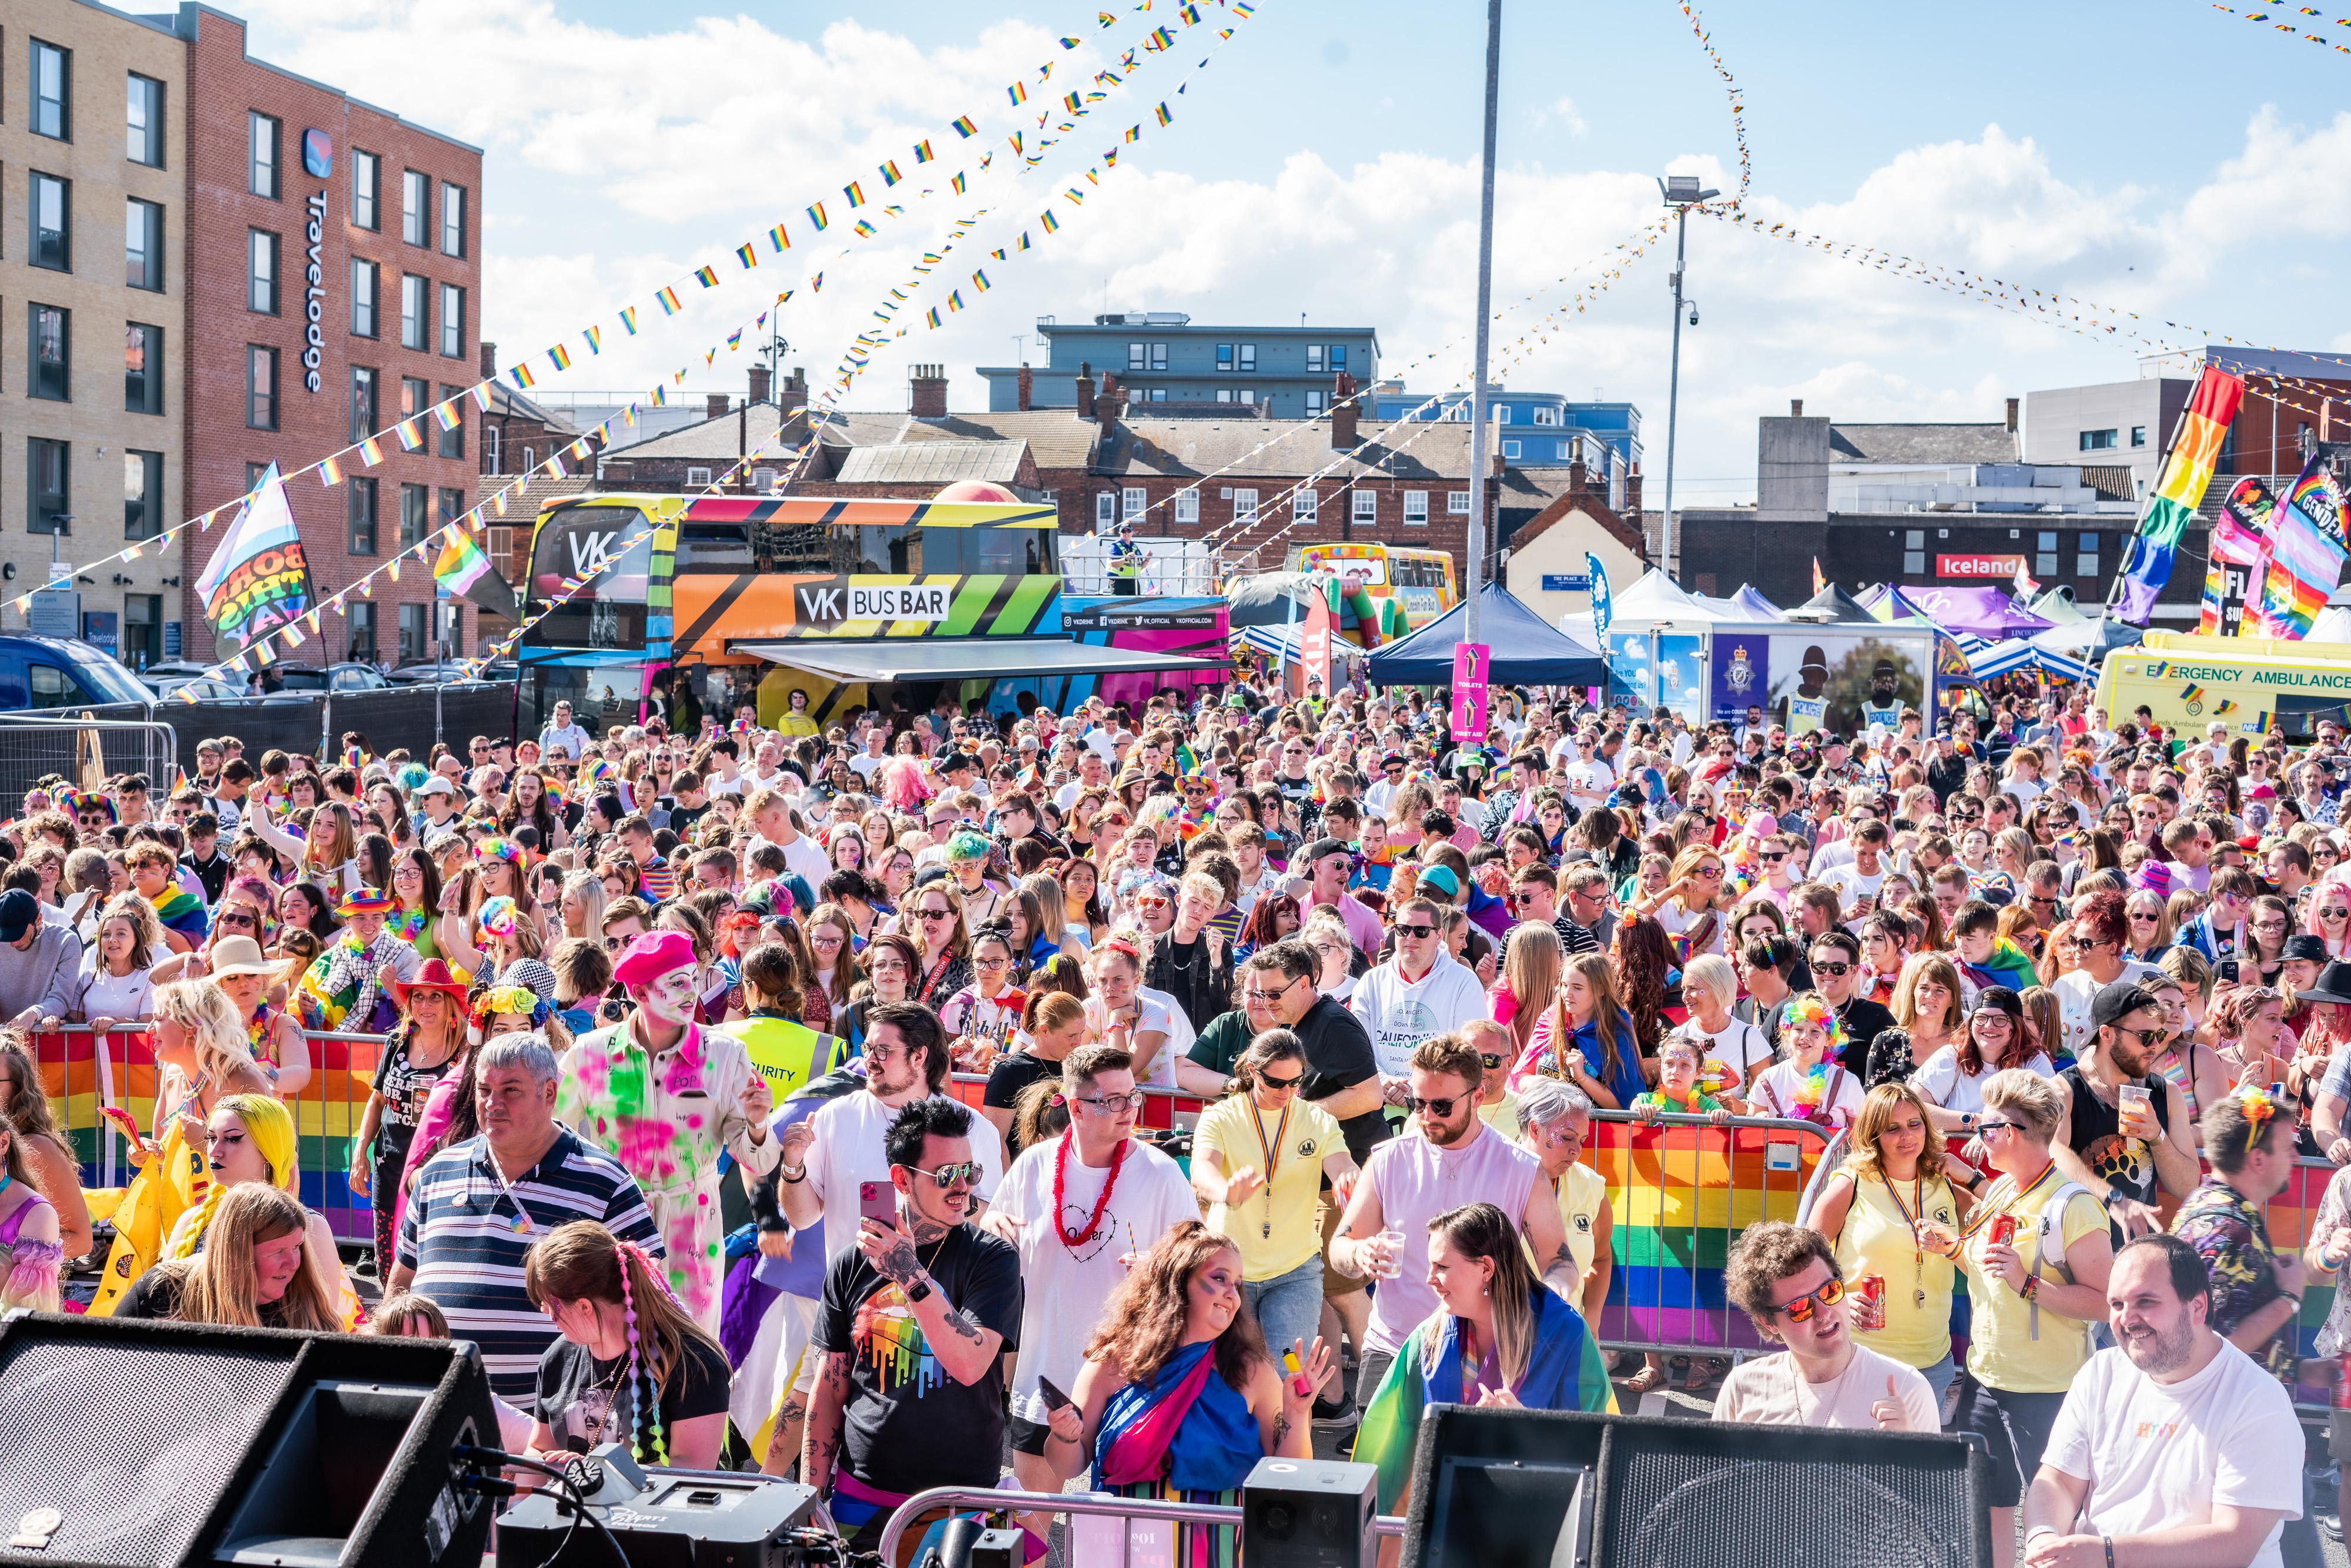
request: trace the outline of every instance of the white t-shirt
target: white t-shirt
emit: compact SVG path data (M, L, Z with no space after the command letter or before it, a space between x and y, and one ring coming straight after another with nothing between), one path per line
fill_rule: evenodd
M1168 1038L1150 1064L1148 1072L1138 1077L1139 1087L1171 1089L1176 1086L1175 1061L1186 1054L1197 1033L1183 1009L1166 993L1140 986L1136 987L1137 1014L1134 1033L1162 1032ZM1083 1005L1089 1033L1100 1038L1108 1025L1108 1010L1098 996L1089 998Z
M866 781L870 785L875 773L890 760L888 755L876 756L865 753L862 753L849 759L849 765L861 779Z
M809 1118L817 1136L806 1154L809 1189L822 1204L824 1258L828 1260L856 1240L861 1212L861 1184L869 1181L889 1184L890 1167L883 1145L884 1134L901 1108L886 1105L872 1092L860 1090L826 1103ZM1003 1143L992 1123L974 1113L969 1136L973 1157L982 1167L978 1197L991 1199L1004 1176Z
M1013 1412L1041 1426L1050 1414L1037 1388L1040 1374L1066 1392L1074 1387L1090 1338L1112 1293L1125 1276L1121 1258L1146 1250L1178 1222L1200 1218L1197 1199L1176 1161L1145 1144L1131 1139L1112 1198L1095 1235L1076 1253L1064 1245L1051 1220L1053 1174L1061 1139L1056 1138L1026 1149L1007 1172L993 1206L1020 1226L1020 1269L1025 1292L1012 1397ZM1061 1222L1074 1231L1084 1228L1109 1171L1086 1167L1073 1155L1066 1167Z
M1861 896L1875 899L1890 872L1886 859L1881 855L1877 873L1863 873L1856 864L1849 863L1832 868L1823 873L1816 873L1816 880L1837 894L1841 909L1851 910Z
M1776 1056L1764 1034L1753 1024L1732 1016L1721 1032L1708 1035L1692 1016L1674 1031L1676 1036L1698 1044L1706 1061L1720 1062L1736 1072L1742 1092L1754 1067L1771 1063Z
M1782 1061L1765 1070L1757 1079L1749 1101L1755 1114L1804 1120L1798 1107L1798 1098L1807 1073L1792 1060ZM1863 1103L1861 1080L1852 1071L1830 1068L1829 1103L1826 1108L1826 1125L1849 1126Z
M2051 987L2060 1000L2062 1027L2065 1049L2077 1059L2085 1055L2086 1047L2096 1032L2092 1009L2095 996L2105 988L2085 970L2076 969L2059 977ZM2116 982L2167 978L2156 966L2137 959L2125 959Z
M824 852L809 834L799 833L790 844L778 844L785 856L788 871L803 878L813 895L817 893L822 883L831 873L832 868Z
M2223 1340L2210 1364L2178 1384L2159 1385L2131 1364L2118 1347L2095 1352L2072 1381L2044 1452L2043 1462L2088 1483L2082 1530L2116 1537L2210 1522L2214 1505L2279 1511L2288 1519L2302 1515L2304 1439L2288 1395L2252 1358ZM2252 1561L2252 1568L2279 1568L2282 1526L2273 1526Z
M1475 972L1440 949L1428 971L1415 985L1405 982L1396 959L1382 963L1361 976L1348 1005L1371 1038L1382 1073L1393 1076L1407 1071L1411 1051L1418 1043L1489 1016L1489 1005Z
M1371 1183L1380 1200L1384 1228L1403 1234L1398 1277L1377 1281L1364 1349L1393 1353L1437 1307L1437 1296L1427 1282L1428 1220L1460 1205L1479 1201L1492 1203L1519 1223L1542 1167L1533 1155L1482 1124L1479 1134L1463 1146L1439 1149L1415 1129L1379 1145L1369 1156L1361 1179Z
M1720 1422L1880 1430L1870 1407L1892 1390L1906 1412L1904 1430L1931 1434L1940 1431L1939 1405L1928 1383L1916 1369L1856 1343L1850 1364L1836 1377L1822 1383L1806 1382L1789 1352L1776 1353L1740 1364L1727 1375L1713 1409L1712 1419Z
M1932 1104L1959 1113L1980 1113L1984 1108L1981 1088L1997 1071L1988 1066L1971 1076L1962 1071L1953 1046L1937 1050L1912 1075L1909 1084ZM2043 1078L2055 1077L2053 1063L2045 1053L2036 1052L2022 1069Z

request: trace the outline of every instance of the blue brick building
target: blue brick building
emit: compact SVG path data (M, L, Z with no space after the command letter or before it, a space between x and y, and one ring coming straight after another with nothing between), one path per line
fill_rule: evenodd
M1522 467L1562 466L1583 462L1594 489L1604 490L1611 507L1624 508L1625 480L1642 464L1641 417L1637 406L1625 402L1574 402L1561 394L1496 388L1489 401L1505 462ZM1364 418L1376 426L1405 419L1468 423L1471 398L1466 390L1433 395L1406 392L1397 381L1375 384Z
M1035 331L1046 347L1045 364L977 367L989 386L989 412L1075 406L1075 379L1083 367L1115 375L1139 415L1152 404L1248 403L1276 418L1309 418L1326 412L1336 375L1344 372L1364 386L1377 378L1378 345L1375 329L1367 327L1198 325L1186 313L1133 311L1095 315L1090 321L1061 323L1052 317L1039 317Z

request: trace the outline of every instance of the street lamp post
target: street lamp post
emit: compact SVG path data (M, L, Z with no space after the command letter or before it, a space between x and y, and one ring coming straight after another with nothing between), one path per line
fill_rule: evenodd
M1480 642L1479 600L1486 544L1488 382L1496 148L1497 140L1501 0L1489 0L1479 250L1470 444L1470 517L1468 529L1464 597L1466 610L1465 642Z
M1671 366L1670 370L1667 467L1665 477L1665 517L1660 543L1669 578L1677 582L1679 563L1674 509L1675 454L1677 414L1679 343L1685 306L1688 304L1690 325L1698 323L1694 301L1686 301L1683 286L1686 253L1686 224L1687 209L1719 195L1719 191L1700 188L1697 176L1669 175L1659 183L1665 204L1675 212L1677 223L1677 257L1670 281L1673 294Z

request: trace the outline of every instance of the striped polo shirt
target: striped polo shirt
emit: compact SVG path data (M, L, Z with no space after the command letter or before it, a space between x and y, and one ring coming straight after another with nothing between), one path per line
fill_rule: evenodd
M402 1218L396 1260L415 1272L412 1288L436 1301L449 1320L453 1337L476 1343L497 1395L526 1404L534 1394L539 1356L559 1334L551 1319L531 1303L524 1289L524 1260L531 1244L570 1220L591 1219L658 1258L664 1247L638 1185L618 1161L559 1124L556 1140L536 1166L510 1184L502 1182L484 1134L447 1148L421 1166Z

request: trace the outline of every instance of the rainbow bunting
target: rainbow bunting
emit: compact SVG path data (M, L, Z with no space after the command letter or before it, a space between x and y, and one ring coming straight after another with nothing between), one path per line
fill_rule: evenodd
M593 324L583 329L583 339L590 350L591 355L599 354L601 350L601 329Z
M1025 104L1027 98L1025 83L1016 81L1008 86L1008 92L1011 104L1017 106Z
M913 150L915 160L918 164L933 161L935 155L929 140L925 139L916 143Z
M1139 125L1128 127L1123 135L1123 142L1130 143L1139 141L1140 131ZM1106 152L1103 156L1107 162L1116 156L1115 152Z
M1065 50L1077 47L1081 42L1080 38L1070 37L1063 37L1059 39L1060 44Z
M1162 101L1156 107L1155 111L1157 123L1163 127L1171 123L1172 116L1165 103Z
M715 287L718 280L715 268L705 265L696 269L694 275L705 288Z
M570 362L568 351L564 346L559 343L547 351L549 359L559 371L568 370Z
M372 467L381 464L384 457L380 441L374 436L371 435L360 442L358 448L364 466Z
M472 397L478 410L485 413L490 409L495 393L495 384L493 380L485 380L469 389L468 395Z
M1098 12L1098 22L1101 26L1105 28L1115 25L1116 18L1113 14L1106 12Z
M1030 241L1027 231L1022 231L1015 248L1025 251L1030 247Z
M620 312L620 319L628 335L636 335L637 329L634 307L625 307Z
M820 202L805 209L813 225L820 233L829 225L823 204Z
M742 267L746 269L749 269L757 266L756 253L751 244L747 242L736 247L736 254Z
M2158 595L2170 578L2175 550L2214 473L2222 441L2243 397L2244 382L2209 364L2203 371L2167 453L2157 485L2149 492L2131 549L2116 614L2134 625L2147 625Z
M977 288L981 291L986 291L991 287L983 270L975 270L972 276L973 281Z
M456 400L452 398L434 404L431 412L437 424L444 431L452 431L457 429L462 422Z
M1049 233L1057 231L1059 225L1058 220L1050 211L1048 210L1040 214L1040 225Z
M726 343L730 351L738 350L743 335L743 329L739 327L729 333L726 340Z
M322 485L327 487L333 487L340 483L342 476L339 458L335 456L330 456L321 461L318 467Z
M1080 111L1081 101L1080 94L1073 89L1062 100L1065 107L1073 113Z
M509 374L518 389L527 390L535 384L535 378L526 363L517 362L510 371Z
M679 298L673 287L665 286L657 291L657 300L662 306L666 315L674 315L682 308Z
M950 312L959 311L964 306L960 298L959 291L952 291L947 301L947 308Z
M926 316L927 325L933 329L937 329L942 325L939 308L935 307L928 309Z
M772 248L776 253L780 253L789 248L789 243L784 224L778 223L768 230Z
M959 172L952 177L950 183L953 190L958 194L966 193L966 176L963 172Z
M395 434L403 450L413 453L421 450L424 444L420 423L413 415L399 421L394 427Z
M860 219L853 225L853 232L863 237L870 237L878 232L869 222Z
M885 187L893 186L904 178L893 161L886 161L878 167L885 182Z
M2183 686L2179 695L2179 701L2192 704L2203 695L2204 689L2200 685L2191 682Z
M950 123L961 137L967 139L976 134L977 130L976 123L967 116L961 116Z
M862 184L858 182L852 182L842 189L850 208L854 209L863 204L865 199L862 191Z

